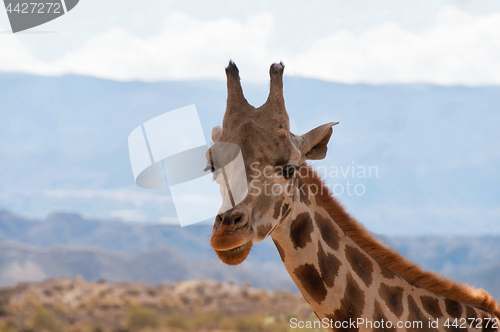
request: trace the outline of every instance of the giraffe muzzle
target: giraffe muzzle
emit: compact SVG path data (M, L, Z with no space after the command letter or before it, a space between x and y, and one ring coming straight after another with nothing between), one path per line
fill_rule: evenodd
M251 240L249 242L237 247L227 250L215 250L216 253L220 260L226 264L231 265L238 265L242 263L247 257L251 250L253 244Z

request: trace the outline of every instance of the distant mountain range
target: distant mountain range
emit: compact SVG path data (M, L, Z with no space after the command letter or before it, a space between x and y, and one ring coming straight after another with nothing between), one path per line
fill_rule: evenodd
M53 214L42 220L29 220L1 210L0 215L0 286L12 285L22 281L40 281L47 278L80 276L91 281L103 279L110 281L158 283L189 279L207 278L250 285L261 288L298 291L284 267L272 242L267 240L254 246L247 261L236 267L225 266L217 259L209 245L210 227L204 226L181 227L154 225L142 225L111 221L88 220L76 214L62 213ZM382 241L414 262L421 264L424 268L436 271L455 280L483 288L500 299L500 236L468 236L454 237L432 236L380 236Z
M83 219L80 215L60 213L51 215L43 221L27 220L3 211L0 214L0 286L12 285L24 281L39 281L48 278L81 276L87 280L95 281L101 279L111 281L161 283L181 280L206 278L234 282L241 284L249 283L257 287L272 289L295 290L295 286L284 269L274 245L268 241L258 248L248 262L236 268L223 265L216 257L208 243L211 229L207 227L185 227L137 225L120 222L105 222ZM268 277L271 273L275 274L272 280Z
M326 179L352 214L372 231L381 234L443 235L500 234L500 209L498 205L500 182L500 87L444 87L420 84L400 85L348 85L294 77L285 77L285 97L292 130L299 134L329 121L340 121L330 142L328 157L314 165L325 168ZM221 123L225 108L226 90L225 81L119 82L81 76L43 77L20 74L0 73L0 208L40 219L55 211L73 211L92 218L161 223L175 222L176 214L168 191L143 190L135 186L128 156L127 138L131 131L142 123L160 114L192 104L196 105L207 140L212 127ZM267 98L268 88L267 84L252 84L242 80L247 100L258 106ZM357 174L359 167L374 166L377 171L366 177ZM358 195L347 192L348 180L351 186L359 184Z

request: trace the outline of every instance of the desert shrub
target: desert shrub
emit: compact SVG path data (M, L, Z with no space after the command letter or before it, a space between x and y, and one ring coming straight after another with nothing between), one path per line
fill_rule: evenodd
M166 322L167 326L175 328L182 330L189 330L191 325L188 318L187 317L180 314L176 313L172 314L168 317Z
M32 330L36 332L46 330L52 332L62 332L64 331L62 323L57 319L51 311L40 306L36 308L35 312L32 318L31 323Z
M129 330L127 328L123 327L119 327L116 329L112 331L115 332L129 332Z
M0 301L0 317L2 316L6 316L8 315L8 311L6 307L7 307L4 303Z
M16 332L18 331L17 326L14 322L9 321L0 326L0 332Z
M192 325L192 329L196 331L202 330L204 328L210 328L210 329L218 327L221 319L221 315L220 312L216 311L209 311L211 312L206 312L198 314L195 315L191 321Z
M224 330L235 330L239 332L254 332L263 330L263 316L237 316L229 317L227 316L222 318L220 322L220 328Z
M130 311L129 315L126 320L126 326L129 330L133 331L137 331L144 328L150 327L155 328L159 326L160 320L158 313L154 310L147 307L141 306L139 307L133 307Z
M176 313L171 314L167 317L166 321L166 325L177 330L187 331L191 331L210 330L218 328L220 321L222 317L219 311L209 311L211 312L206 312L187 316L182 314Z
M66 325L65 326L65 332L111 332L112 330L109 330L106 329L100 325L88 321L84 322L76 320L72 323L70 318L70 322Z
M263 318L259 316L251 316L249 317L241 317L237 319L236 326L236 330L239 332L248 332L261 331L263 328Z

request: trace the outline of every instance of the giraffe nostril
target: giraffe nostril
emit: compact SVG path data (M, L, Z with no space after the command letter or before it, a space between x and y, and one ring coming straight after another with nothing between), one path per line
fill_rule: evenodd
M245 216L242 212L238 211L227 211L216 216L215 221L216 224L220 225L224 225L228 226L241 224L242 222L246 220Z

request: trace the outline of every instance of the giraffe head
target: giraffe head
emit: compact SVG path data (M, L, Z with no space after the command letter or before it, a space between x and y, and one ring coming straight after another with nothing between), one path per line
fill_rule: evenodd
M283 63L276 63L270 66L270 91L267 101L261 106L256 108L250 105L245 98L240 83L239 70L231 60L226 70L227 80L227 104L222 127L215 127L212 131L212 141L217 142L228 142L238 146L243 157L248 193L244 200L230 209L218 214L215 220L210 242L212 247L223 262L230 265L238 265L246 259L254 243L261 241L271 234L273 230L283 222L292 210L297 194L296 170L308 159L322 159L326 156L327 144L332 133L332 126L338 123L329 123L318 127L301 136L291 133L283 95ZM216 170L218 166L210 165L217 177L221 176Z

